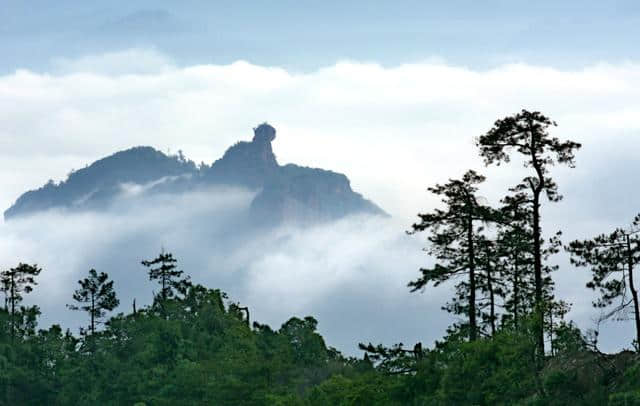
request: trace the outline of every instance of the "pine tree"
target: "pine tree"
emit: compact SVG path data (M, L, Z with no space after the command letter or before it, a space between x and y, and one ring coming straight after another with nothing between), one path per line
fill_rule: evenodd
M533 279L533 260L530 249L530 234L523 234L521 229L501 229L498 236L498 254L502 262L500 276L505 288L503 323L513 324L514 328L518 328L520 321L533 310L535 285Z
M21 263L16 267L0 273L0 286L5 295L5 306L10 314L11 334L14 338L17 326L16 311L16 307L23 299L22 293L27 294L31 292L34 286L38 284L34 279L43 270L36 265L30 265Z
M561 200L556 183L549 175L550 167L557 163L574 167L574 151L582 147L579 143L568 141L561 142L558 138L551 137L548 132L548 128L557 124L540 113L523 110L519 113L496 121L492 129L478 139L477 144L480 149L480 155L484 158L486 165L495 164L499 165L510 161L510 153L513 149L525 157L525 167L532 168L535 174L527 177L512 190L527 195L526 200L531 209L531 221L533 236L533 248L535 295L535 309L537 329L536 336L540 360L544 353L544 333L543 314L544 310L543 295L544 286L543 275L543 255L541 221L540 211L542 194L546 194L548 201L555 202Z
M91 335L95 335L96 326L105 315L107 311L111 311L119 305L119 301L116 296L113 286L114 282L108 280L108 274L101 271L99 275L95 269L91 269L88 277L78 281L80 288L74 292L73 299L80 305L66 305L72 310L81 310L87 312L90 317L90 323L89 328Z
M547 332L548 340L550 344L550 351L552 356L555 355L554 343L557 338L556 331L562 327L565 323L564 318L571 308L571 303L561 300L556 300L555 296L549 295L545 297L545 306L544 319L545 329ZM549 289L545 292L549 293Z
M442 201L446 206L446 210L436 209L431 213L419 214L421 222L412 225L412 233L430 230L429 240L430 246L426 251L438 261L433 268L422 268L420 278L408 284L412 292L422 289L431 282L435 286L463 275L467 278L456 285L456 294L453 299L444 309L455 314L466 314L468 321L468 336L471 341L477 339L478 331L476 300L477 282L477 249L475 244L478 234L483 229L475 224L487 221L491 215L491 209L479 203L476 194L478 185L484 181L485 177L470 170L459 180L451 180L444 185L436 185L427 190L442 197Z
M149 280L158 282L161 286L161 290L159 296L162 301L175 297L177 293L184 295L191 284L189 276L183 277L184 272L176 269L176 265L177 261L171 253L165 253L164 249L154 260L144 260L141 262L148 270Z
M565 248L571 255L571 263L579 267L591 267L592 279L586 284L587 288L600 291L600 297L593 303L594 307L603 309L614 305L612 310L602 316L604 320L613 317L624 318L629 310L635 323L636 335L636 347L640 352L640 310L637 290L634 278L634 271L640 260L640 238L636 233L618 229L609 234L601 234L590 240L577 240L572 242ZM633 228L640 228L640 215L637 215L632 224Z
M481 235L477 240L476 244L478 251L478 263L481 271L478 275L478 287L483 296L479 298L479 312L483 326L483 330L489 330L490 336L494 336L497 330L498 313L500 305L499 300L504 297L505 293L504 283L501 277L503 264L498 255L497 246L496 242L488 239Z

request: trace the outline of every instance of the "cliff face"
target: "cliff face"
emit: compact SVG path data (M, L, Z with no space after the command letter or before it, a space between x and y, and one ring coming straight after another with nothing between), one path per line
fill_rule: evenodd
M271 126L265 123L254 129L254 136L251 142L239 142L227 150L224 155L209 167L198 168L182 156L168 156L150 147L137 147L111 155L73 173L63 182L56 184L51 181L39 189L24 193L4 214L6 220L54 208L73 210L99 209L108 205L132 187L145 193L181 193L209 185L225 185L240 186L259 191L251 205L251 215L254 220L263 223L278 223L284 221L308 221L333 219L358 212L385 215L381 209L352 190L348 179L345 175L325 170L291 165L279 166L270 144L275 138L277 131Z
M279 168L278 176L270 181L252 203L252 209L255 214L274 222L279 222L291 219L307 221L336 219L348 214L359 212L384 215L384 212L375 205L351 189L349 180L345 175L326 170L304 167L291 164Z

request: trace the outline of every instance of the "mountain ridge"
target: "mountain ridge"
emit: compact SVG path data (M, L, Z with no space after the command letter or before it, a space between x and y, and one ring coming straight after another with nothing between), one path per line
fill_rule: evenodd
M222 157L207 165L196 166L194 162L185 158L180 151L177 155L167 155L149 146L138 146L117 152L96 161L84 168L70 173L66 180L56 183L51 180L40 188L23 193L4 213L5 221L51 209L78 210L98 210L106 207L120 196L125 185L140 185L148 193L181 193L212 185L241 186L258 192L251 204L251 215L260 222L275 223L290 219L307 221L336 219L350 214L363 213L387 216L385 212L376 205L351 189L350 182L346 175L328 170L301 166L293 164L279 165L270 143L275 139L276 131L271 125L264 123L254 129L254 138L250 141L239 141L227 149Z

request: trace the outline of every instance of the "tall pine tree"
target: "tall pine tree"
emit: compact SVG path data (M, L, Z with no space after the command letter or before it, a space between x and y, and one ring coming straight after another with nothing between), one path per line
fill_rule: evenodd
M463 276L467 277L456 285L456 295L444 309L457 314L466 314L468 322L468 337L473 342L478 336L477 308L476 303L478 256L476 244L477 237L482 229L481 223L488 220L491 214L491 209L479 203L476 196L477 186L485 180L484 176L470 170L459 180L451 180L442 186L438 184L427 190L441 197L446 209L435 209L432 213L419 214L421 221L412 225L412 233L428 230L430 246L426 249L429 254L435 257L436 263L433 268L420 268L421 277L407 285L416 292L431 283L436 286L446 281Z
M536 337L540 360L544 354L544 290L542 233L540 212L542 195L546 194L547 199L553 203L561 200L556 183L549 175L550 167L557 163L574 167L574 152L582 146L578 143L571 141L562 141L549 135L547 128L558 125L540 112L532 112L523 109L520 113L496 121L493 127L485 134L479 137L477 144L480 149L480 155L484 158L486 165L495 164L499 165L510 161L510 154L513 149L525 157L525 167L532 168L533 174L524 178L522 182L514 190L526 194L528 203L531 209L531 221L533 236L533 263L535 290Z
M530 313L533 308L535 285L533 279L533 251L532 247L533 235L530 223L531 216L522 196L507 196L501 201L504 205L500 211L500 221L497 232L496 253L500 262L500 275L504 288L504 308L505 312L502 316L502 322L518 328L523 317Z

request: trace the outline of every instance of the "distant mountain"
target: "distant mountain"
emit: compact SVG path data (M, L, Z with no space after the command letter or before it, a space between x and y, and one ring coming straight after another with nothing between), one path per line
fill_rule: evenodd
M39 189L26 192L3 214L6 220L54 208L76 211L83 210L98 210L104 208L128 191L132 190L142 193L182 193L213 185L241 186L258 192L251 204L251 215L260 222L277 223L286 220L322 221L340 218L348 214L363 213L386 215L380 208L351 189L349 180L345 175L325 170L291 165L279 166L270 144L275 138L276 130L265 122L254 129L254 136L251 142L239 142L228 149L222 157L210 166L204 165L198 167L180 153L176 156L169 156L151 147L135 147L101 159L82 169L72 172L65 181L58 183L51 181Z

